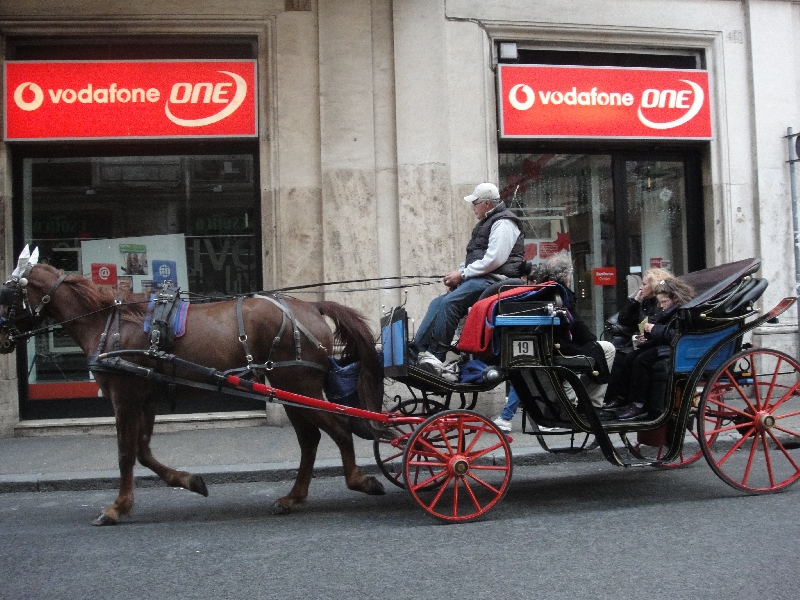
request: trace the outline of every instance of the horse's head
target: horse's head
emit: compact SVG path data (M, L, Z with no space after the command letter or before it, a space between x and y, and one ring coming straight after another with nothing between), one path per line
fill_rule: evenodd
M0 289L0 354L8 354L14 350L17 342L25 333L36 326L41 308L37 310L32 306L28 296L29 277L32 269L38 262L38 247L31 253L27 245L19 257L17 265L9 278Z

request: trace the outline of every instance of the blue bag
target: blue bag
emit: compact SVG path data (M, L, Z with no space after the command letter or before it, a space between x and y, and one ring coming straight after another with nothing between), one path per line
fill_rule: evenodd
M330 368L327 375L324 388L325 394L327 399L332 402L352 407L358 407L358 400L357 387L360 370L360 362L355 361L343 366L338 363L333 357L329 357L330 364Z

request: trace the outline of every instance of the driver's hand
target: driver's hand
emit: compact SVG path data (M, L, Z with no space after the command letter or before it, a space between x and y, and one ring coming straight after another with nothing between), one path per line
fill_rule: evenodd
M463 282L463 278L461 274L460 270L456 270L445 275L444 279L444 283L450 290L454 289Z

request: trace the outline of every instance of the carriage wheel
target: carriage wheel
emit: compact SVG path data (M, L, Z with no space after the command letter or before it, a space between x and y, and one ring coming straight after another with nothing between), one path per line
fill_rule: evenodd
M744 350L732 357L719 367L707 384L700 401L698 429L702 451L714 472L724 481L733 487L751 493L767 493L782 490L800 478L800 364L788 355L778 351L763 349Z
M503 498L508 489L513 468L511 450L507 438L490 420L476 413L464 410L449 410L432 416L418 426L408 441L403 461L403 471L407 490L419 507L425 512L444 522L467 522L486 514Z
M403 477L403 463L402 458L409 438L414 431L415 425L410 423L388 426L387 430L394 435L394 439L376 439L373 444L374 454L379 469L390 482L400 488L405 489ZM436 401L428 399L413 399L400 402L390 409L389 413L396 413L406 416L416 416L425 417L442 411L446 409L444 405ZM428 471L414 473L417 480L426 474L431 475Z

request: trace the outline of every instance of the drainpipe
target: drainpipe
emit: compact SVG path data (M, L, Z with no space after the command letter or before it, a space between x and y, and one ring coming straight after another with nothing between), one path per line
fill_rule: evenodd
M800 161L797 150L797 144L800 139L799 134L795 134L792 127L788 127L787 134L789 157L790 183L793 223L794 248L795 268L795 295L800 297L800 215L798 209L797 184L796 185L795 163ZM798 319L798 340L797 353L800 353L800 302L797 303Z

